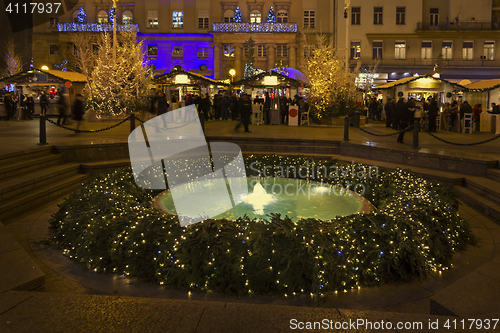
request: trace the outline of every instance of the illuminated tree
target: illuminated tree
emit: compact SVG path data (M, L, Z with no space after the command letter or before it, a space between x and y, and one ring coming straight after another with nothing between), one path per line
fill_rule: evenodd
M103 33L94 45L86 36L74 39L77 49L76 55L79 66L88 79L84 92L87 109L92 110L98 119L104 116L116 116L130 113L144 106L147 95L147 88L151 79L147 74L147 65L144 61L144 47L142 42L137 43L136 32L121 32L118 39L119 43L116 47L116 62L113 61L112 35Z
M86 19L86 14L83 8L84 7L81 7L78 12L77 15L77 21L80 23L85 23L87 18Z
M239 6L238 6L235 11L234 18L233 17L233 22L237 23L241 23L242 21L242 14L239 8Z
M327 37L321 36L317 36L317 43L311 50L311 55L308 60L307 65L307 73L311 86L306 95L310 108L312 117L318 119L343 116L348 115L355 110L357 91L355 80L356 75L345 68L345 60L340 56L337 53L331 42L328 42Z
M276 17L274 11L273 6L271 6L269 11L267 15L267 23L275 23L276 21Z
M254 52L255 54L255 43L251 37L247 41L242 44L244 44L245 52L245 65L243 77L245 79L254 75L255 73L254 60L255 62Z
M6 43L5 50L5 59L7 76L11 76L19 73L23 71L23 67L22 62L23 64L22 56L17 52L15 43L12 38Z

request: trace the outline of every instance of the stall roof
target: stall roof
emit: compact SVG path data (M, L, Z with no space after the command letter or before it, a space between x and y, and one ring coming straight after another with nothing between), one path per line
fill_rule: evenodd
M396 81L384 84L377 87L376 88L377 90L381 90L388 89L398 86L408 84L406 83L412 82L419 79L426 78L431 78L435 80L440 81L456 86L465 90L467 90L467 88L459 84L440 78L436 78L429 74L425 75L415 76L403 78Z
M14 82L19 79L29 75L36 74L44 74L58 80L62 81L69 81L73 83L87 83L87 77L80 73L68 71L52 70L43 70L35 69L32 70L16 74L12 76L3 78L0 79L1 82Z
M296 86L307 85L310 83L295 79L290 77L273 70L269 70L250 77L246 79L243 79L235 83L235 85L249 85L255 87L266 87L283 86L287 86L294 85ZM261 81L267 76L278 76L278 85L266 85Z
M483 80L471 83L466 85L465 87L470 90L475 91L483 91L492 90L497 88L500 87L500 79L492 79L488 80Z
M182 70L173 70L173 71L154 77L153 81L158 84L162 84L174 86L198 86L202 84L202 83L206 84L219 85L228 85L222 82L211 79L199 74L186 71ZM193 81L193 83L175 83L175 77L180 74L187 75L189 79Z

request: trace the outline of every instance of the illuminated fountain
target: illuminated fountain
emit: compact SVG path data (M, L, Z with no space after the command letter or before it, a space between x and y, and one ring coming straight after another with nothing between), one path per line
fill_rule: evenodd
M338 216L343 216L372 211L372 206L368 201L354 192L354 188L347 189L341 186L333 185L305 180L281 178L248 178L248 195L238 198L240 203L229 210L215 216L216 219L229 219L233 220L246 215L250 218L268 219L268 215L272 213L279 214L283 217L287 216L296 221L302 218L311 218L325 220L333 219ZM165 191L157 197L156 201L159 208L170 214L176 214L173 198L169 191ZM187 199L196 194L191 186L180 187ZM196 199L203 207L203 200L214 201L213 196L203 198L197 197ZM213 216L209 210L202 213L196 212L203 215ZM214 206L214 211L220 207Z

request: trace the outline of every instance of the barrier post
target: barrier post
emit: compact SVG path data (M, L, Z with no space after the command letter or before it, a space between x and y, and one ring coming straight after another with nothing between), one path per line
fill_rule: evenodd
M46 116L44 115L40 115L40 119L39 136L39 141L38 145L45 145L47 144L46 133Z
M413 132L413 143L412 148L415 149L419 149L419 136L420 124L418 121L414 121Z
M347 141L349 140L349 128L350 124L349 119L347 116L344 119L344 140Z

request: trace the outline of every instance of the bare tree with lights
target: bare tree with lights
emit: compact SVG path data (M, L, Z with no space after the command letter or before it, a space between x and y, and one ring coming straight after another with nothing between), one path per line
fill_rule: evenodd
M6 72L7 76L11 76L23 72L23 60L21 55L17 52L15 42L11 37L5 46L5 54Z
M118 116L130 113L142 108L146 102L147 96L147 90L150 80L144 60L143 42L138 43L134 32L122 32L119 37L119 43L116 47L116 61L113 61L113 53L112 36L108 34L101 34L94 45L89 37L75 37L77 60L81 71L89 78L84 92L87 109L92 110L98 119L105 116Z
M359 94L355 83L356 73L360 70L357 68L352 72L346 70L345 60L338 53L326 36L318 35L316 39L316 45L310 48L311 54L307 62L307 72L310 82L310 88L306 94L310 109L311 116L316 119L330 118L350 115L356 108L356 101Z

